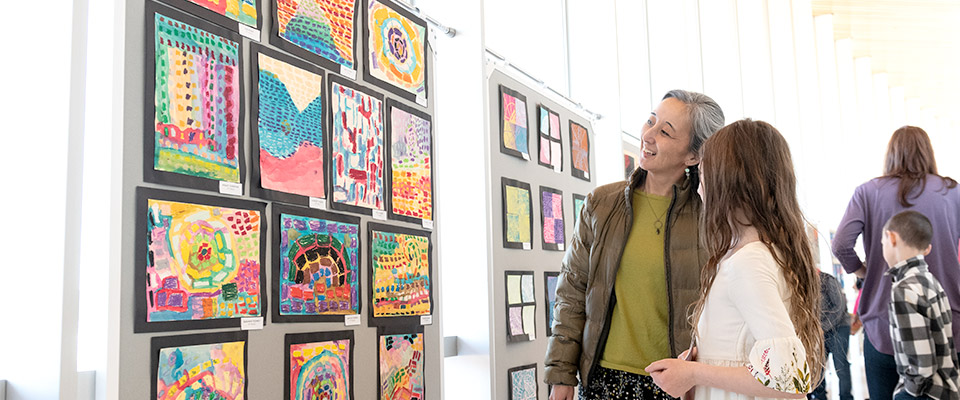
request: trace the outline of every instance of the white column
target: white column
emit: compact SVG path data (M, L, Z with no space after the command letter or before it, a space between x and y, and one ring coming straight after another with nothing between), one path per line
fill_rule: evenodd
M803 152L798 89L797 61L795 55L795 49L792 13L789 2L781 1L773 1L768 3L771 60L772 64L774 102L777 128L786 138L790 146L795 165L805 165ZM802 172L798 169L797 174L802 176Z
M744 116L757 120L762 120L777 126L774 101L770 27L768 21L767 2L762 0L738 0L736 5L738 14L737 25L739 29L740 64L741 68Z
M652 108L650 70L652 61L650 55L646 25L637 21L647 21L646 0L616 0L615 5L616 10L615 17L617 32L616 38L618 59L619 97L620 103L619 112L621 129L637 137L641 135L646 115Z
M890 106L890 121L892 129L895 129L906 124L906 115L905 92L904 86L895 86L890 88L889 92Z
M703 72L703 92L717 101L725 114L728 123L743 118L743 90L741 73L739 35L737 24L737 0L711 0L700 2L700 35Z
M817 166L816 162L822 158L819 153L821 125L820 90L811 4L809 0L791 0L793 27L799 103L800 107L800 124L802 151L805 155L803 167L797 169L799 184L801 205L806 212L812 212L811 203L820 197L820 193L813 193L819 186Z
M632 35L629 31L646 30L648 39L650 91L650 109L657 106L667 91L674 89L682 89L703 92L703 73L701 57L700 22L697 0L672 0L670 1L646 1L646 27L640 25L638 20L629 15L620 13L619 21L629 21L629 28L621 27L620 41L627 39L622 35ZM617 4L633 3L633 0L620 0ZM645 116L651 110L645 110Z

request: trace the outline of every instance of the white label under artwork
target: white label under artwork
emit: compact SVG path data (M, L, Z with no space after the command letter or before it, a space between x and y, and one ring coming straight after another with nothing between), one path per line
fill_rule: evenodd
M372 214L373 219L378 220L385 220L387 219L387 215L386 211L382 210L373 210L373 216Z
M590 176L589 172L584 172L584 175L587 180L591 179L590 178Z
M420 324L423 325L432 325L432 315L424 315L420 317Z
M353 315L349 315L345 316L344 320L345 326L355 326L360 325L361 321L361 317L358 313Z
M525 160L529 160L530 158L528 154L524 153L523 155L522 153L522 158Z
M222 194L226 194L239 196L243 196L243 187L241 183L229 182L223 181L219 181L219 192Z
M264 324L263 323L263 317L249 317L241 319L241 330L258 330L263 329Z
M565 248L563 243L559 243L561 244L557 244L558 249L562 251Z
M426 229L431 229L431 231L434 227L434 224L432 220L424 219L422 221L422 227Z
M315 209L326 210L327 208L325 199L313 197L309 197L309 207Z
M417 94L416 97L415 102L419 105L425 107L427 106L427 102L426 97L421 94Z
M249 26L239 22L239 33L243 36L255 41L260 41L260 30Z
M526 243L522 243L522 249L525 250L529 250L533 247L531 247L531 243L527 242Z
M555 165L553 169L556 173L561 173L562 169L563 168L559 165Z
M352 80L356 80L357 71L353 69L351 69L343 65L341 65L340 70L340 74Z

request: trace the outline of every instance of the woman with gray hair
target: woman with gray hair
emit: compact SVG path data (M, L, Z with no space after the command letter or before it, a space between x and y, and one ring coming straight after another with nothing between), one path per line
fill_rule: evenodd
M557 289L555 316L545 362L545 383L552 385L550 400L572 400L574 387L580 384L579 399L666 399L671 398L658 388L644 368L654 361L679 355L690 343L690 327L686 317L687 308L698 298L699 272L707 257L700 247L698 221L702 202L697 192L699 182L698 167L703 142L725 124L719 104L705 94L674 89L667 93L645 123L639 166L627 181L600 186L588 195L563 262Z

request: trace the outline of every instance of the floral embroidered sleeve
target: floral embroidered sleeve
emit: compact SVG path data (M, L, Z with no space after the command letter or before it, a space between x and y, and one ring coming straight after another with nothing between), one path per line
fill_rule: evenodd
M737 287L741 289L730 293L731 299L744 319L751 334L756 340L752 348L743 350L748 352L748 370L763 385L781 392L795 394L809 393L812 389L810 371L804 346L797 335L787 310L788 289L777 264L768 252L757 252L746 257L738 258L736 265L729 265L732 269Z

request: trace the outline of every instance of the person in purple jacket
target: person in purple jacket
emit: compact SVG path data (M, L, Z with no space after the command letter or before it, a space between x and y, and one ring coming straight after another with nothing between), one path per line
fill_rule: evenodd
M933 250L926 258L930 271L941 283L949 299L955 321L960 315L960 263L958 259L958 242L960 238L960 191L955 180L938 174L932 145L926 132L919 127L905 126L895 131L888 145L883 176L871 180L857 187L837 230L832 245L834 254L848 273L854 273L865 279L858 310L864 329L864 359L870 400L891 400L898 378L889 326L888 305L890 301L890 281L884 274L887 268L882 252L881 240L883 225L892 216L903 210L915 210L929 217L933 224ZM862 234L866 261L861 260L854 250L856 239ZM953 324L954 337L960 337L960 324Z

